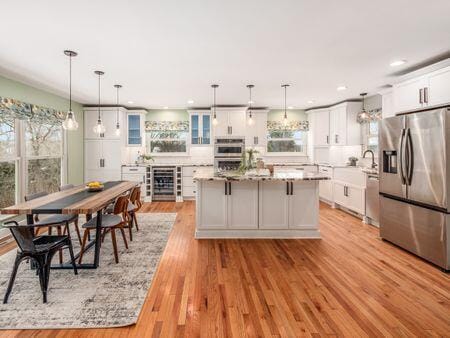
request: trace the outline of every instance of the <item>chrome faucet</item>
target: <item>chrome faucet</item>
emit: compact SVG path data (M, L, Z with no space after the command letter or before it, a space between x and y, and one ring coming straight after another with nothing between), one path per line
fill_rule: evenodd
M365 158L365 156L368 152L369 153L372 155L372 162L371 167L372 169L376 168L377 164L375 163L374 156L374 152L371 150L369 149L364 152L362 157Z

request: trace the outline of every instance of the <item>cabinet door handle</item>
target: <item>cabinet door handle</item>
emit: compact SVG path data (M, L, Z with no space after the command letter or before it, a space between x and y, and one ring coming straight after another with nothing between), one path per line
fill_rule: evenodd
M228 188L228 182L224 182L225 186L225 195L228 195L228 191L227 186Z
M145 175L143 175L142 183L145 183Z
M136 168L130 168L129 171L138 171L138 169Z
M102 159L99 159L99 167L102 167Z
M233 133L232 128L232 126L230 126L230 132L231 130L230 134L232 134Z
M289 195L289 182L286 182L286 195Z
M423 88L420 88L419 91L419 103L422 104L423 104Z
M254 143L255 145L258 144L258 137L254 137Z
M326 138L326 143L329 144L329 135L327 135Z
M338 143L339 135L336 134L335 137L335 143L337 144Z
M293 195L293 182L290 182L291 190L290 191L290 195Z
M228 194L231 195L232 194L231 189L231 182L228 182L229 186L228 187Z
M423 94L424 98L424 103L428 103L428 87L426 87L423 89L423 93L425 94Z

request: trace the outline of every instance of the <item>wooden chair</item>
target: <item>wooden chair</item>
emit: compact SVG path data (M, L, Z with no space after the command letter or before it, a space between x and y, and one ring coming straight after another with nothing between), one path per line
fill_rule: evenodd
M128 222L129 217L127 212L128 198L127 196L121 196L115 202L112 214L103 214L102 217L101 228L102 226L102 233L103 239L108 232L112 233L111 234L112 242L113 246L115 261L117 264L119 262L118 255L116 235L115 229L119 229L122 235L123 239L126 249L128 249L128 245L125 234L124 227ZM84 251L90 230L95 230L97 222L97 217L93 217L93 218L81 227L85 229L83 237L79 259L79 263L81 264Z
M77 275L77 270L71 241L68 235L62 236L57 236L45 235L34 237L34 230L38 225L20 225L15 221L5 222L4 226L9 228L18 245L19 249L17 252L16 257L3 303L7 303L14 283L19 265L23 259L30 258L36 262L37 266L42 294L43 294L43 302L47 303L47 295L49 280L51 261L55 253L65 248L68 248L75 275Z
M39 215L35 214L34 217L34 223L37 227L38 232L35 234L38 235L40 229L44 227L48 227L48 234L51 235L52 233L52 227L56 227L58 236L63 235L62 231L62 227L64 227L64 232L70 237L69 224L74 223L75 228L80 245L81 243L81 237L78 225L78 215L72 214L56 214L50 215L42 220L39 219ZM40 192L25 196L25 201L29 201L48 195L48 192ZM63 260L62 252L60 252L59 258L61 264Z
M139 231L139 226L137 221L136 212L142 207L141 196L141 188L139 187L134 187L129 196L129 200L127 208L127 211L130 217L129 216L129 221L125 227L129 229L130 239L131 242L132 240L132 231L133 223L136 227L136 230Z

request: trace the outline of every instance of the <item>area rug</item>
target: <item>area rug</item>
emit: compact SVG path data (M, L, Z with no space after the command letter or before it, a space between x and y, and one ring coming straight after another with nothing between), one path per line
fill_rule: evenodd
M74 275L73 270L51 270L47 304L43 304L38 277L25 261L21 264L8 304L0 304L0 329L50 329L115 327L131 325L136 323L161 257L165 248L169 234L176 217L176 213L138 213L139 232L133 231L133 241L129 243L129 250L125 249L121 235L117 232L117 238L119 253L119 263L115 264L110 234L107 235L101 248L99 269L79 270L78 276ZM12 268L16 251L14 250L0 257L0 294L2 302ZM83 256L83 262L93 262L93 247ZM79 247L75 233L71 232L76 253ZM59 259L57 253L52 260L57 263ZM66 252L64 258L69 257Z

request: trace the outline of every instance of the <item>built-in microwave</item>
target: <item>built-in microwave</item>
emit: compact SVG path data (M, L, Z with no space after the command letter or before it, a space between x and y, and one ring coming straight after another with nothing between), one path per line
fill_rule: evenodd
M215 138L214 147L215 151L213 156L222 158L227 157L236 157L240 158L242 154L245 150L245 138Z

